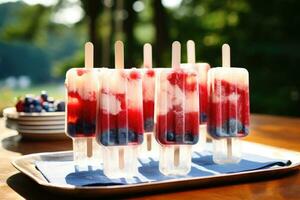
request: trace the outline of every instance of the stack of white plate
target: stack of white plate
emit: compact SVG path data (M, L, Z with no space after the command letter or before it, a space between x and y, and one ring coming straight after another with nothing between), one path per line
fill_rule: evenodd
M46 140L50 139L54 140L61 139L66 139L65 130L65 112L51 112L33 113L29 113L17 112L14 107L10 107L3 110L3 114L6 120L6 127L12 129L17 130L22 137L29 139L41 139Z

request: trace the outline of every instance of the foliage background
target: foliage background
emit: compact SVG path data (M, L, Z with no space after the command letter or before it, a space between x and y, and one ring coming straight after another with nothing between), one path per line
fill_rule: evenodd
M104 0L100 1L86 0L53 0L51 5L43 5L43 0L36 4L28 4L28 0L8 2L0 0L0 80L13 76L27 75L33 80L34 88L40 88L41 83L45 89L62 85L65 72L68 68L83 66L83 42L90 40L94 42L96 53L96 66L113 66L113 44L115 40L122 39L125 43L125 62L127 67L140 66L142 62L142 47L145 42L151 42L154 47L154 65L160 67L166 67L170 65L171 42L175 40L182 42L182 61L186 60L185 42L191 38L196 41L197 60L207 62L214 66L221 66L221 45L225 42L230 44L232 48L232 66L247 68L250 74L251 96L251 111L255 113L300 116L300 69L299 65L300 61L299 51L300 41L300 14L299 16L300 0L273 0L269 1L251 0L150 0ZM80 7L82 15L78 21L71 23L63 23L56 21L54 16L64 10L75 6ZM25 94L17 89L11 92L0 85L0 108L12 104L14 95ZM73 11L70 15L78 13L78 9Z

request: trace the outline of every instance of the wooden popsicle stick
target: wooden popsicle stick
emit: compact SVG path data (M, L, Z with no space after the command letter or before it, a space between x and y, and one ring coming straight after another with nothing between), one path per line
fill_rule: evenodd
M187 43L187 57L188 63L193 64L195 64L196 60L195 55L195 44L193 40L188 40Z
M152 47L150 43L146 43L145 45L144 43L143 50L143 54L144 62L143 67L146 68L152 68Z
M174 41L172 44L172 68L174 69L178 69L180 68L181 58L181 46L179 42L178 41ZM176 145L174 148L174 165L177 167L179 165L180 159L180 147Z
M93 156L93 139L95 138L88 137L87 140L87 157L89 157L89 158Z
M150 43L146 43L145 45L144 43L143 50L143 56L144 62L143 66L144 68L148 68L148 69L152 68L152 47ZM151 151L152 147L151 142L152 140L151 136L152 138L151 134L147 134L146 138L147 148L148 151Z
M118 69L124 69L124 46L122 41L119 40L115 42L115 68Z
M90 42L86 42L85 45L85 59L84 57L85 63L85 68L93 68L94 64L94 48L92 43ZM86 154L87 152L87 157L92 157L93 153L93 138L88 137L86 140L87 145Z
M119 40L115 42L115 68L118 69L124 69L124 45L122 41ZM124 149L125 148L120 147L119 152L119 169L124 169L125 164Z
M227 156L228 160L231 160L232 158L232 138L227 138Z
M119 152L119 169L122 169L120 170L124 169L125 165L124 149L123 147L122 147L120 147Z
M230 46L227 44L223 44L222 47L222 67L230 67Z
M176 41L175 40L172 44L172 68L177 69L181 68L180 67L181 59L181 47L180 42Z
M151 134L147 134L146 140L147 142L147 150L150 151L151 151L152 147L152 135Z
M175 145L174 148L174 165L175 167L179 166L180 160L180 147L177 145Z
M94 64L94 47L92 43L90 42L86 42L85 45L85 68L93 68Z
M230 67L230 46L227 44L223 44L222 47L222 67ZM230 160L232 159L232 138L227 138L227 159Z

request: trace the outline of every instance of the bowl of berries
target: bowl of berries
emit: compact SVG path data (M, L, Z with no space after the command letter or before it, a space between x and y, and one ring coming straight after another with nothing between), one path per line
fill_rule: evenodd
M64 128L65 128L65 101L57 100L49 96L46 91L42 91L40 95L36 96L29 94L18 98L15 107L10 107L3 110L3 114L6 120L6 127L12 129L16 130L23 138L30 139L46 140L53 139L55 140L60 139L66 139Z

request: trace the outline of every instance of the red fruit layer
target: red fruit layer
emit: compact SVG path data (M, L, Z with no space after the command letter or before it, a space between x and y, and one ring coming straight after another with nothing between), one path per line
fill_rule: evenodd
M153 77L155 76L155 71L153 70L148 69L146 72L146 74L147 76L152 78Z
M210 95L208 102L208 126L222 126L222 124L232 118L239 120L245 126L249 125L250 110L249 101L249 92L248 87L244 86L244 87L239 86L236 84L231 84L226 81L220 81L216 80L214 84L214 89L215 93ZM237 102L227 100L229 99L223 100L226 98L230 95L235 95L239 96ZM221 98L218 99L223 101L213 102L213 96ZM221 94L219 88L221 84ZM209 89L212 90L212 84ZM219 87L216 86L219 85Z
M199 104L200 112L203 113L207 113L207 103L208 99L207 84L202 83L200 84L199 85ZM200 121L200 124L206 123L206 121Z
M149 118L153 119L154 117L154 101L143 101L143 115L145 120Z
M77 70L77 75L80 76L87 72L87 69L77 69L76 72Z
M106 110L99 109L101 110L99 112L98 125L100 129L98 131L100 134L107 131L111 129L120 129L127 128L132 131L139 134L143 134L143 116L142 111L134 109L128 109L126 113L126 109L125 109L121 111L117 114L115 115L107 113Z
M173 110L167 113L167 115L161 115L157 116L156 129L157 139L159 139L161 144L168 144L172 143L174 144L177 142L170 142L166 140L162 140L162 138L166 138L166 136L167 132L171 132L175 134L176 135L183 135L188 133L193 135L194 136L198 136L199 132L199 113L197 112L193 112L185 113L183 116L182 112L177 112Z
M67 123L70 123L75 124L79 121L84 121L82 122L88 123L95 124L96 120L96 108L97 104L95 96L95 93L92 94L93 98L92 99L94 100L90 100L82 99L80 96L77 92L69 92L68 95L67 114Z
M137 80L141 78L141 74L137 71L136 70L132 70L129 75L130 79L135 80Z
M191 91L195 91L197 87L196 83L198 82L194 81L196 75L190 74L188 74L183 71L179 71L174 71L167 76L168 80L170 83L170 84L175 86L176 85L182 90ZM192 81L189 79L193 79Z

